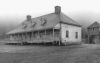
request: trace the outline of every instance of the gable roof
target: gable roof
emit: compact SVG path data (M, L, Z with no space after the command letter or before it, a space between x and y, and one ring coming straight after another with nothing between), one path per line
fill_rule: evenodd
M97 21L95 22L88 27L89 28L93 28L100 27L100 23L98 23Z
M45 29L52 28L56 26L60 21L64 23L66 23L72 25L78 26L81 27L81 25L80 25L76 22L61 12L59 13L61 14L52 13L38 17L30 19L32 20L30 21L25 21L23 22L11 31L6 34L11 34L24 32L33 31ZM47 22L43 25L41 25L41 18L46 18L47 20ZM27 27L23 29L22 27L22 23L28 24L27 25ZM36 23L32 28L31 26L31 22L35 22Z

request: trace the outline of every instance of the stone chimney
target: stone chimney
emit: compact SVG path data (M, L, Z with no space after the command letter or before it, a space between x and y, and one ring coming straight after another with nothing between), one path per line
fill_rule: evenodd
M55 12L56 14L60 14L61 10L61 7L59 6L55 6Z
M31 20L31 16L29 15L27 15L26 20L29 21Z

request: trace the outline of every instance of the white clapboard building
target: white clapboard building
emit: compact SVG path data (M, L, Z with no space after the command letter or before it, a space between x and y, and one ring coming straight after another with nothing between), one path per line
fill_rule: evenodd
M7 41L5 42L10 43L21 43L25 42L30 43L38 43L45 42L43 43L52 42L53 44L57 44L61 45L61 43L66 44L66 43L70 43L75 42L73 43L81 42L81 25L76 22L67 16L63 13L61 11L61 7L59 6L55 6L55 12L41 16L33 18L32 19L30 15L27 15L26 20L24 21L12 30L10 32L6 33L6 37Z

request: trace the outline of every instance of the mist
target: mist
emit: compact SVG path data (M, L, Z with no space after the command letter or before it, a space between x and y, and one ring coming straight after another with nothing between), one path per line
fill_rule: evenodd
M86 11L82 12L83 11L79 11L75 12L62 12L72 19L77 22L81 25L82 25L82 34L83 36L86 32L87 34L87 27L92 24L92 23L96 21L99 22L100 22L100 17L99 19L100 13L98 13L90 11ZM8 32L15 28L17 26L25 20L26 20L26 15L28 14L25 14L21 15L6 15L0 16L0 34L3 34ZM33 18L43 15L47 14L49 13L39 13L41 14L37 13L39 14L34 13L30 14L32 15L32 19Z

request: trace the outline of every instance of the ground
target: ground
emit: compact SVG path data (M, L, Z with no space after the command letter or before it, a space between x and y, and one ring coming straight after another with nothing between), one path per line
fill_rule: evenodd
M9 45L0 45L0 63L100 63L100 45L92 44L83 44L79 45L75 45L59 46L46 46L32 45L28 46L30 45L25 46Z

